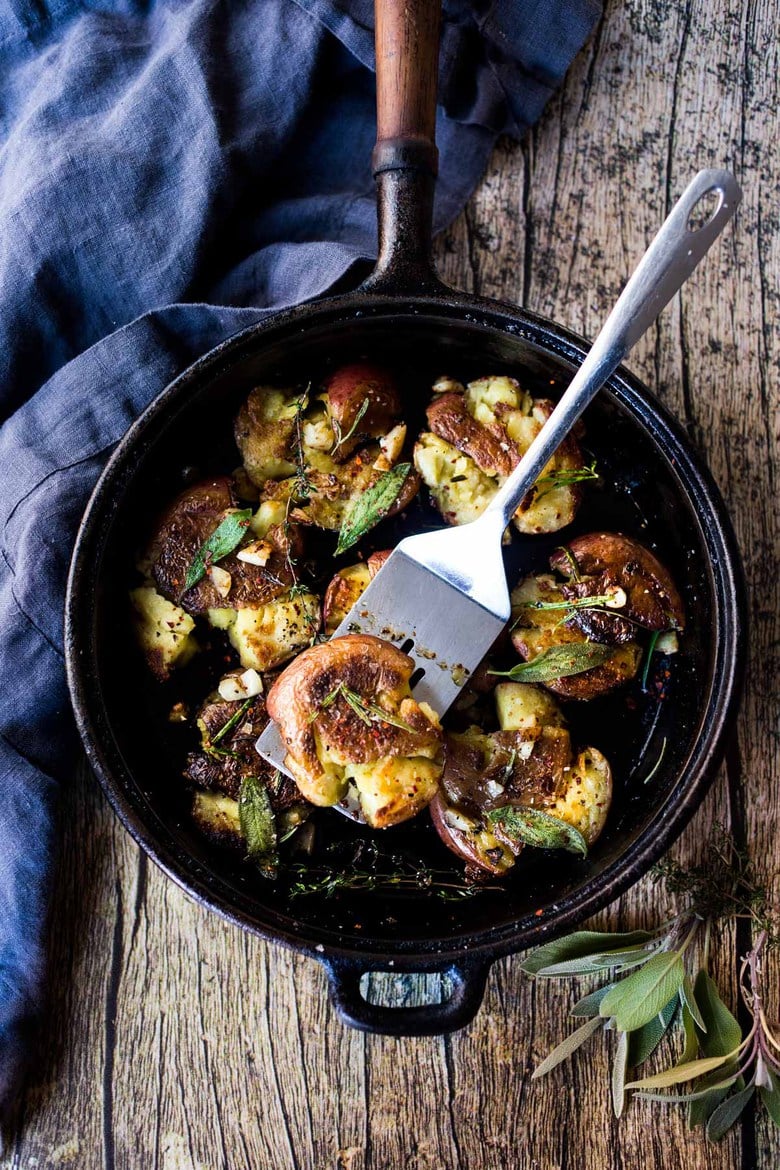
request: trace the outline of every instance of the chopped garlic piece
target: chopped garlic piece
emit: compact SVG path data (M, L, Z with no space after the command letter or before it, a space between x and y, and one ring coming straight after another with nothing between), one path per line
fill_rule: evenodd
M239 674L231 674L220 680L217 690L223 700L231 702L243 700L261 694L263 690L263 682L260 674L255 670L251 668Z
M231 574L217 565L211 565L208 570L208 574L217 592L221 597L226 598L231 590L232 580Z
M268 561L273 551L272 545L266 541L258 540L260 541L254 541L244 547L237 552L237 559L246 563L260 567L264 567Z

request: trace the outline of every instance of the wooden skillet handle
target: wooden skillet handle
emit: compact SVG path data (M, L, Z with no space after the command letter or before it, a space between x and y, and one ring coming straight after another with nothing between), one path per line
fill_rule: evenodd
M420 164L436 170L435 124L439 49L440 0L376 0L377 136L376 156L388 159L391 151L406 141L409 153L417 152Z
M372 159L378 197L378 257L375 269L362 286L363 291L394 295L441 293L444 288L434 269L431 253L433 199L438 156L435 144L436 97L437 93L440 12L440 0L376 0L377 140Z

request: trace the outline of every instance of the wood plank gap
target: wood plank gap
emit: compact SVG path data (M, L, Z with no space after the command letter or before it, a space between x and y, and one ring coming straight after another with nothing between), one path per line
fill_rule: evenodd
M741 853L748 850L748 836L742 761L737 736L735 732L726 752L726 773L729 804L731 833L736 847ZM741 1128L741 1170L754 1170L758 1165L755 1107L756 1099L754 1095L742 1115ZM750 920L738 917L735 928L735 964L739 964L740 956L746 954L752 946L752 928ZM744 1034L749 1030L752 1023L746 1006L738 992L737 1017ZM735 986L740 987L738 978Z
M118 994L122 971L124 920L122 885L118 874L115 880L115 920L112 944L111 963L105 1001L104 1032L105 1037L102 1082L102 1114L103 1154L105 1170L115 1170L115 1142L113 1128L113 1080L116 1038L116 1020L118 1004Z
M460 1170L464 1165L459 1137L454 1104L455 1090L455 1070L450 1035L443 1035L442 1040L447 1081L447 1101L453 1145L457 1156L457 1164L451 1170Z

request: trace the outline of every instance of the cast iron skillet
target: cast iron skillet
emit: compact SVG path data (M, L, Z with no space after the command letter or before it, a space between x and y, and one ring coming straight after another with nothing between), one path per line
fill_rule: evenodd
M480 1006L489 967L497 958L562 933L611 901L640 877L683 829L712 780L736 706L743 667L744 588L734 536L717 489L680 429L638 380L621 369L586 414L587 441L610 489L589 493L573 531L602 527L629 531L654 547L670 567L686 601L689 624L662 698L649 703L636 694L567 710L576 737L606 751L619 782L606 831L586 861L536 853L501 890L445 903L425 889L328 897L318 894L294 900L200 837L190 825L178 757L162 713L166 702L144 674L126 627L126 597L136 549L157 509L191 476L223 471L239 462L230 438L234 412L251 387L263 381L308 379L339 363L362 357L388 363L402 375L409 418L420 418L431 379L445 370L461 378L503 372L519 374L526 386L549 393L566 383L588 349L585 342L554 324L513 306L465 297L440 283L430 260L431 215L436 159L433 140L438 21L436 0L377 0L378 140L374 158L379 200L379 257L373 273L357 292L299 306L235 336L198 361L164 390L124 436L95 489L77 537L66 601L66 653L70 692L86 752L119 818L157 864L196 899L247 929L320 960L328 970L332 1001L347 1023L366 1030L400 1035L441 1033L466 1025ZM447 972L451 993L443 1004L388 1009L366 1001L360 991L360 976L371 970ZM381 847L457 873L458 865L422 818L377 837ZM541 568L558 536L525 543L532 567ZM354 843L361 830L329 812L332 833ZM399 532L378 533L378 548Z

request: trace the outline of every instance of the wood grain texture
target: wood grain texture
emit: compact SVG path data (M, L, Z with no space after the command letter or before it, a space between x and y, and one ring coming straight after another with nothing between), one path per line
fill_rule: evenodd
M530 1082L531 1069L566 1029L571 988L529 983L513 958L495 965L482 1011L472 1026L453 1037L399 1041L360 1035L343 1027L327 1005L325 977L318 966L243 934L196 906L145 860L108 811L90 778L80 774L66 793L65 833L53 911L51 1003L33 1080L21 1100L1 1170L74 1166L90 1170L468 1170L662 1167L666 1170L771 1170L780 1163L780 1135L757 1110L715 1147L686 1129L680 1112L634 1103L619 1123L610 1116L606 1042L597 1041L543 1083ZM629 362L684 422L726 495L745 556L751 598L752 668L737 740L714 790L674 850L681 860L696 859L718 820L730 824L780 898L777 877L780 788L777 715L780 659L777 476L780 251L778 127L778 11L774 0L613 0L538 128L520 145L501 143L469 208L437 244L442 272L455 285L518 302L590 336L690 173L702 165L731 165L746 192L737 222ZM600 917L603 924L639 925L657 918L659 891L648 878ZM744 926L724 932L716 947L719 978L734 1003L734 961L749 941ZM435 985L397 979L382 986L386 998L435 993ZM773 958L764 971L773 1018L780 1016L778 962Z

